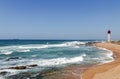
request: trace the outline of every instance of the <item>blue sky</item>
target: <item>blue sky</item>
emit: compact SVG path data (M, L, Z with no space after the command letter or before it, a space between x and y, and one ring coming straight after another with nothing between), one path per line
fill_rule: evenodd
M107 34L106 33L107 30L110 29L112 30L112 39L120 39L120 0L0 0L0 38L3 39L14 39L18 38L23 39L106 39Z

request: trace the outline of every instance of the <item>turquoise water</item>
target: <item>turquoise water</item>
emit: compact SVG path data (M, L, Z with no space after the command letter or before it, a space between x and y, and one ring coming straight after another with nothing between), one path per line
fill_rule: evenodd
M100 64L108 62L113 61L112 52L108 50L102 48L98 48L94 46L88 45L85 44L89 42L94 42L94 40L0 40L0 71L5 71L10 72L5 75L1 75L1 77L13 75L17 74L21 72L30 72L35 71L33 72L41 71L47 68L54 67L62 67L67 66L73 64L85 65L94 64ZM36 64L39 66L31 68L22 70L8 69L11 67L20 66L33 65L31 64Z

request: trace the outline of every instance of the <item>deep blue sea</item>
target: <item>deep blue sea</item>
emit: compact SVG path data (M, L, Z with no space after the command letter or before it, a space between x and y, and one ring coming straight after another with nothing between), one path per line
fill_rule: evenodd
M8 73L4 75L0 75L0 79L4 79L4 77L17 74L21 72L34 72L41 71L47 68L54 67L63 67L74 64L84 65L95 64L100 64L109 62L114 60L112 56L114 54L110 51L102 48L100 48L90 45L86 45L86 43L91 42L96 42L96 40L0 40L0 72L3 71L7 71ZM36 64L39 66L22 70L8 69L11 67L20 66L33 65L31 64Z

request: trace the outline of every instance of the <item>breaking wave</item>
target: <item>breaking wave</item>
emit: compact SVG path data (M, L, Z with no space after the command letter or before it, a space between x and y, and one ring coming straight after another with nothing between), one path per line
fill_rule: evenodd
M53 44L39 45L26 45L20 46L17 48L24 49L38 49L45 48L58 47L79 47L81 45L87 44L84 42L74 41L72 42L67 42L59 44Z
M10 73L7 75L11 75L18 74L18 73L26 71L27 70L21 70L17 71L19 70L9 69L5 69L7 68L15 66L23 66L33 64L37 64L38 66L39 68L40 66L39 70L41 70L41 68L58 66L69 64L75 63L79 62L79 63L83 61L84 59L84 57L82 56L77 56L79 57L68 58L64 57L64 58L48 59L35 59L37 60L29 59L25 59L19 60L15 61L17 60L10 61L3 63L3 66L1 62L1 68L4 69L0 71L6 71ZM8 64L8 62L10 63L12 64Z
M99 64L101 64L110 62L114 61L113 54L113 52L112 51L105 48L99 47L97 47L101 50L105 50L107 52L103 53L105 56L101 58L103 60L100 62L103 62ZM109 61L105 61L108 59L109 59Z
M3 54L8 55L13 53L13 51L6 50L2 50L0 51L1 53L0 54Z
M44 69L48 67L65 66L71 64L86 64L99 62L100 63L104 62L105 63L112 61L113 59L112 55L113 55L112 51L110 51L106 49L101 48L97 49L97 48L93 46L90 46L84 45L88 42L84 41L85 42L77 41L73 41L69 42L69 41L67 42L58 42L52 43L50 42L45 44L41 44L37 43L38 44L25 44L21 45L19 44L15 44L11 46L0 46L0 59L1 57L0 64L0 71L6 71L10 73L10 75L12 74L16 74L20 72L23 72L31 69L17 70L13 69L9 69L9 67L22 66L30 65L35 64L39 65L32 70L38 70L43 68ZM1 76L0 79L2 78Z
M69 58L65 58L67 57L62 58L50 59L43 60L41 59L42 60L37 60L37 62L35 63L34 61L36 60L31 60L33 61L29 64L37 64L40 66L44 66L42 67L47 66L53 66L58 65L69 64L83 61L84 59L84 57L82 56L77 56L79 57Z
M81 44L82 45L87 44L84 42L77 41L73 41L71 42L66 42L59 44L32 44L28 45L30 44L26 45L22 45L12 46L4 46L0 47L0 54L3 54L8 55L13 53L14 52L30 52L32 48L33 49L41 49L46 48L59 47L66 47L79 48Z

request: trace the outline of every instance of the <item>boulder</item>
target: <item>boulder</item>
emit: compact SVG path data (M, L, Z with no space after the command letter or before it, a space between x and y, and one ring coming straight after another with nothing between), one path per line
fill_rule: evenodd
M37 64L34 64L30 65L26 65L29 67L34 67L39 66Z
M5 75L9 72L5 71L1 71L3 72L0 72L0 75Z
M28 68L25 66L17 66L15 67L11 67L8 69L15 69L20 70Z
M37 64L33 64L31 65L21 66L11 67L7 69L15 69L19 70L26 69L30 67L34 67L39 66Z
M20 59L20 57L9 57L11 58L7 58L6 61L8 61L16 59Z

